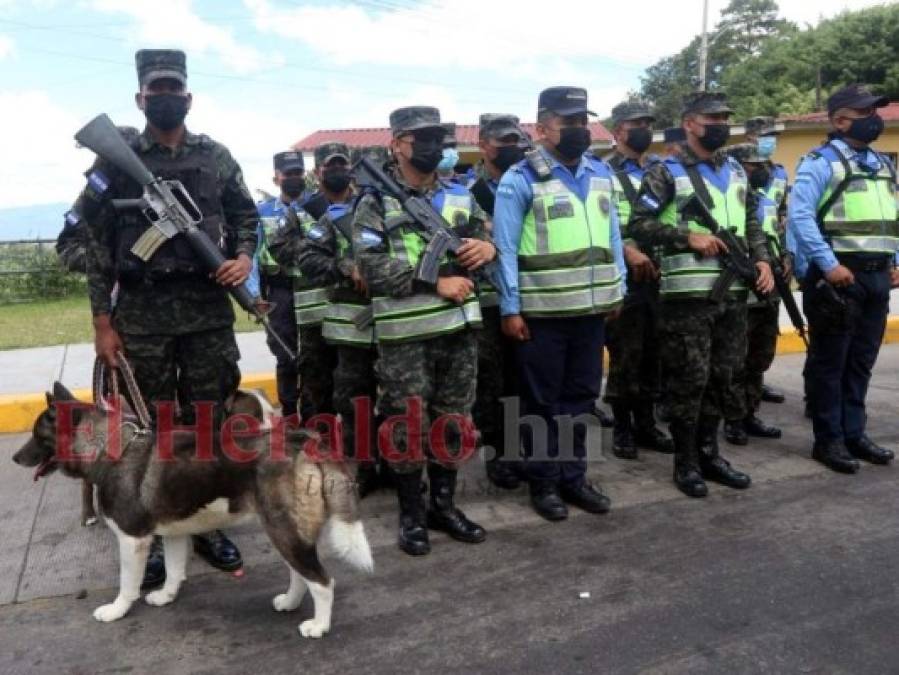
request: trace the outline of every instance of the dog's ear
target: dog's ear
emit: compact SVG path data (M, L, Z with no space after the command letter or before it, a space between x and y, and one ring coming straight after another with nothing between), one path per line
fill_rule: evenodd
M53 399L59 401L73 401L77 398L63 385L59 381L54 382L53 391Z
M45 392L46 401L47 405L47 408L52 408L53 402L54 401L53 396L50 392Z

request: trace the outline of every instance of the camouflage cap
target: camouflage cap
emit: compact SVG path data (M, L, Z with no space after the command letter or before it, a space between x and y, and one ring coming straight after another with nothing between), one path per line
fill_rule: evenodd
M457 144L456 131L456 124L453 122L444 122L439 126L442 126L445 132L443 143L444 147L454 146Z
M185 87L187 83L186 56L182 50L160 49L143 49L135 52L135 61L139 84L143 86L159 79L168 78L179 81Z
M354 164L364 156L368 158L380 166L389 161L389 153L386 147L382 146L364 146L351 148L351 160Z
M772 135L778 133L776 127L774 117L759 116L748 119L744 125L746 134L759 135L757 136Z
M722 92L693 92L684 97L682 115L694 113L703 114L733 113L733 111L728 105L726 95Z
M519 118L511 114L485 113L479 117L479 137L487 139L501 139L513 135L517 136L520 140L522 137Z
M294 150L276 153L273 158L273 164L275 170L283 173L288 171L297 170L301 171L305 169L303 156L301 152Z
M346 162L350 163L350 153L347 145L341 142L326 142L317 146L314 151L315 166L324 166L332 159L336 157L342 157Z
M612 109L611 114L613 125L618 125L623 122L644 119L654 121L655 117L649 104L643 101L637 100L630 100L618 104Z
M440 123L440 114L438 108L427 106L410 106L394 110L390 115L389 122L391 131L393 136L398 136L402 134L424 129L433 129L442 130L443 128Z
M741 143L727 148L728 155L740 163L765 163L768 161L758 153L758 146L756 143Z
M664 143L681 143L686 141L686 137L684 129L681 127L669 127L664 130L663 135Z

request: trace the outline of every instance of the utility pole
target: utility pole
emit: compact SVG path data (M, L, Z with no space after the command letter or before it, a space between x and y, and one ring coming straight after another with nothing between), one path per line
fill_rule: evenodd
M706 91L706 76L707 68L708 46L707 24L708 12L708 0L703 0L702 25L701 42L699 58L699 91Z

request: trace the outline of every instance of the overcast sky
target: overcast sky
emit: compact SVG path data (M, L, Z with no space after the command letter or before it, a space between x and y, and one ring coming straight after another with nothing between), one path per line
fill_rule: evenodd
M390 110L402 105L427 104L439 106L445 120L474 124L481 112L514 112L527 121L534 120L537 93L546 86L567 84L587 87L592 108L603 116L631 89L638 88L641 73L659 58L682 48L701 28L701 0L645 0L639 3L527 0L367 0L355 2L323 0L0 0L0 173L0 208L70 200L77 194L93 155L74 147L73 133L94 115L105 111L119 124L142 126L144 120L132 101L137 88L132 54L141 47L179 47L188 53L189 82L195 101L187 125L226 144L243 167L250 187L270 188L271 155L318 128L385 126ZM796 22L814 24L841 11L885 3L871 0L780 0L782 15ZM726 0L711 0L709 27L713 27Z

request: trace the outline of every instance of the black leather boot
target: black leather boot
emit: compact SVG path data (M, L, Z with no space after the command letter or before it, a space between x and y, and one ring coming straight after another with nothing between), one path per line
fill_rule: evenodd
M737 420L726 420L724 426L724 432L725 438L730 444L737 445L747 445L749 441L746 429L742 418Z
M419 468L410 473L394 473L394 480L396 487L400 511L399 520L398 547L403 551L410 555L416 556L428 554L431 550L427 530L425 526L425 508L422 493L422 470Z
M633 460L637 459L638 453L634 440L632 426L631 413L631 409L623 403L615 403L612 405L614 418L613 433L613 454L617 457L622 459Z
M685 495L698 498L705 497L708 492L707 486L700 472L696 439L696 427L694 423L672 422L669 427L674 445L674 481L676 485Z
M779 404L785 402L785 395L781 392L768 386L763 384L762 388L761 399L762 401Z
M455 507L454 500L456 486L457 470L449 469L431 461L428 465L428 474L430 486L430 506L427 513L427 528L445 532L452 538L465 543L482 543L486 538L486 531L479 525L469 520L461 510Z
M744 420L745 433L751 436L765 438L779 438L783 435L780 428L765 424L757 415L751 414Z
M207 563L216 568L225 571L234 571L241 568L243 563L240 552L234 543L218 529L208 533L193 536L194 551L204 559Z
M721 419L715 417L701 417L698 432L698 442L700 469L704 478L735 489L747 489L752 481L748 475L733 468L727 460L720 456L718 444L718 427Z
M495 486L507 490L515 490L520 486L521 480L517 469L516 462L513 458L503 456L504 446L500 434L489 432L482 435L482 445L492 447L495 454L494 458L485 462L487 479Z
M882 465L886 465L893 461L895 455L893 451L878 445L865 435L863 435L858 439L851 440L846 438L845 444L846 448L853 457L875 464Z
M654 414L654 405L650 402L637 404L632 408L634 416L634 429L633 433L635 445L662 453L669 454L674 453L674 445L672 439L656 426L656 422Z
M163 543L160 536L154 536L152 539L141 586L142 591L150 590L163 584L166 578Z
M812 458L833 470L842 473L853 474L858 472L860 468L860 464L858 460L850 454L845 444L841 441L830 441L832 442L820 443L816 442L813 447Z

